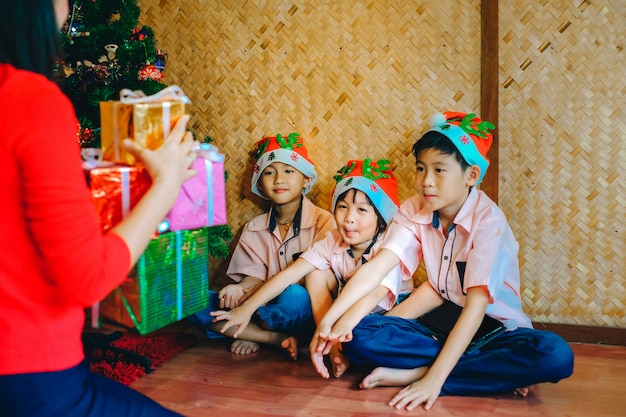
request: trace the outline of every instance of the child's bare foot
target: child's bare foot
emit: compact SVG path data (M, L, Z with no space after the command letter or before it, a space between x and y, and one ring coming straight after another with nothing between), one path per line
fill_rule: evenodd
M298 346L297 339L293 336L286 336L285 338L281 340L279 344L280 348L281 348L286 351L293 360L297 360L297 354Z
M244 355L251 354L257 352L259 349L259 344L254 342L243 340L235 339L231 345L230 350L233 354Z
M330 361L332 366L333 376L337 378L341 377L347 370L350 364L350 360L340 352L336 344L331 350L329 354Z
M429 367L424 367L412 369L402 369L379 367L375 369L363 379L359 386L363 389L368 389L380 386L406 386L422 378L425 374L428 368Z
M514 390L514 394L522 397L526 397L531 393L532 389L535 386L528 386L530 387L526 387L518 388Z

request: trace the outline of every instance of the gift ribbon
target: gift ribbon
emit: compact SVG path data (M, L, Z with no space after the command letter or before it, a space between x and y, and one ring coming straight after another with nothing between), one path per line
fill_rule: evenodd
M213 224L214 215L213 192L213 180L212 165L212 161L208 159L204 159L207 188L207 225Z
M191 102L189 98L187 97L179 86L171 86L147 97L143 91L137 90L133 91L129 89L122 89L120 92L120 101L125 104L149 103L153 102L170 101L182 101L187 104Z
M212 166L213 162L222 163L224 162L224 155L219 153L217 147L204 143L200 145L200 149L198 152L199 156L204 157L205 167L205 171L207 187L207 225L213 224L214 219L213 188L213 177Z
M130 177L129 168L121 168L121 183L122 193L121 197L122 211L122 217L123 219L127 217L130 211Z
M182 301L183 296L182 291L182 247L182 239L180 231L176 231L176 271L177 293L177 320L182 320L183 317L182 312L183 308Z
M114 162L102 160L102 153L101 148L81 148L82 168L86 170L90 170L95 168L106 167L114 165Z

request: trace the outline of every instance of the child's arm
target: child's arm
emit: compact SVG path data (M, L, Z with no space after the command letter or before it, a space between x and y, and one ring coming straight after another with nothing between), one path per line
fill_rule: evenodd
M400 263L400 259L391 251L386 249L382 249L367 263L359 267L355 274L348 282L328 311L318 325L313 336L310 347L312 353L316 351L325 354L329 352L330 348L339 335L331 333L332 327L341 316L353 305L366 295L374 290L381 282L385 275Z
M423 377L403 389L391 400L390 405L398 409L411 410L423 403L425 409L429 410L440 394L442 386L469 344L480 325L483 319L489 299L486 288L480 287L473 287L467 290L466 302L457 322L447 338L442 349L432 365Z
M239 306L256 291L256 289L264 283L262 279L250 276L246 276L238 283L227 285L220 290L218 295L219 303L219 307L222 309L226 308L231 309Z
M378 304L382 299L386 297L389 290L387 287L380 285L356 303L345 312L332 328L333 333L344 335L338 342L346 342L352 340L352 331L362 318L371 312ZM315 369L324 378L329 378L329 372L324 363L324 353L317 351L311 351L311 359Z
M328 268L324 269L317 269L308 274L305 279L305 286L310 296L313 318L315 323L318 324L329 309L333 302L332 292L338 290L338 285L337 280L332 269Z
M298 282L304 276L315 269L313 265L299 257L295 262L266 282L251 296L240 306L228 311L220 310L209 313L215 317L214 322L226 320L220 331L223 334L229 327L236 327L236 330L232 337L236 338L246 328L252 316L258 308L275 298L291 284Z
M428 281L425 281L416 288L406 300L396 305L384 315L387 315L401 317L407 319L415 319L434 308L442 304L443 300Z
M335 324L332 328L331 333L343 336L337 341L342 342L349 342L352 338L352 331L354 328L361 320L364 317L377 307L378 303L384 298L385 298L390 290L386 286L380 285L356 303L345 312Z

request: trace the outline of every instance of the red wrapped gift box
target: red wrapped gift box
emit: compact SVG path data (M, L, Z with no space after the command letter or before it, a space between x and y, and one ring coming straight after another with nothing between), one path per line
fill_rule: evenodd
M100 219L102 230L106 231L120 222L138 202L151 185L151 179L146 169L140 165L135 166L116 166L95 168L89 171L91 193L93 201Z

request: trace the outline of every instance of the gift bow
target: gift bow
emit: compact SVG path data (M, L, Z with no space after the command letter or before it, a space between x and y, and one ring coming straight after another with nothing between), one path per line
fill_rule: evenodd
M198 152L198 156L200 156L207 160L214 162L219 162L223 163L225 158L224 154L221 154L216 146L206 143L201 143Z
M191 101L184 93L180 87L175 85L166 88L152 95L148 96L142 91L138 90L133 91L129 89L122 89L120 92L120 100L122 103L129 104L145 103L167 101L182 101L188 105Z
M106 167L114 165L114 163L110 161L102 161L102 152L100 148L82 148L81 151L82 162L82 166L84 170L90 170L95 168Z

